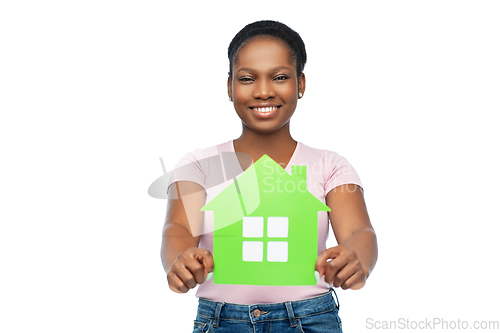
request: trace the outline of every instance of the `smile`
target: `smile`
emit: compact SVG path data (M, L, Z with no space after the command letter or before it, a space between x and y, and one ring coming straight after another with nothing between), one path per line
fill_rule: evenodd
M274 106L272 107L251 107L251 109L257 112L262 113L268 113L276 110L280 107Z

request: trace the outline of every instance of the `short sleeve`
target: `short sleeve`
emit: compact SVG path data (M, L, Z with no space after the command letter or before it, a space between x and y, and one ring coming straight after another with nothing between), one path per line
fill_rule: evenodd
M330 151L325 151L324 162L325 178L325 193L326 195L329 191L338 186L348 184L354 184L358 185L362 187L361 181L356 171L346 158L334 152Z
M169 182L168 180L167 188L173 183L179 181L189 181L194 182L200 185L204 188L206 188L206 176L203 169L203 163L204 159L201 151L195 151L187 154L181 158L174 169L170 173Z

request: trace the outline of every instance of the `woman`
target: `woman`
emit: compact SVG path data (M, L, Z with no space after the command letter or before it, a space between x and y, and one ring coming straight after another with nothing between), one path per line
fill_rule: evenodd
M259 21L246 26L233 38L228 50L230 68L227 86L229 98L242 122L242 133L239 138L186 155L180 163L185 167L172 178L162 247L162 259L170 287L175 292L184 293L198 285L199 308L193 332L253 332L258 329L268 332L341 332L341 323L338 313L338 306L332 298L333 287L360 289L374 267L377 256L376 237L368 216L359 177L346 159L334 152L312 148L293 139L290 132L290 119L295 111L298 99L304 96L306 82L303 70L307 59L303 41L297 33L282 23L271 21ZM315 266L318 283L312 286L267 286L214 284L211 275L214 267L213 250L213 218L199 210L227 185L209 186L210 169L205 162L208 157L230 152L248 154L254 162L266 154L290 173L291 165L307 165L307 189L332 210L319 215L318 228L318 255ZM326 249L329 219L339 245Z

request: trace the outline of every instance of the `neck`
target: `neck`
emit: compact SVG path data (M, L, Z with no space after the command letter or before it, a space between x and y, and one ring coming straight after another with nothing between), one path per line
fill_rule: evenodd
M236 152L244 152L250 154L254 159L254 161L259 157L266 154L272 157L276 156L278 158L286 158L285 156L291 155L295 149L297 142L291 136L289 128L289 122L278 131L271 133L258 133L251 130L243 123L243 130L241 136L233 141Z

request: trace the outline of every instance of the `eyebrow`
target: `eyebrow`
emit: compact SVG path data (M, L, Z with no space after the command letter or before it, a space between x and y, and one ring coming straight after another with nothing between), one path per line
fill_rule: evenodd
M289 67L285 66L277 66L272 69L272 71L276 71L284 69L291 70ZM255 71L254 69L250 68L240 68L237 72L243 71L247 71L251 72Z

